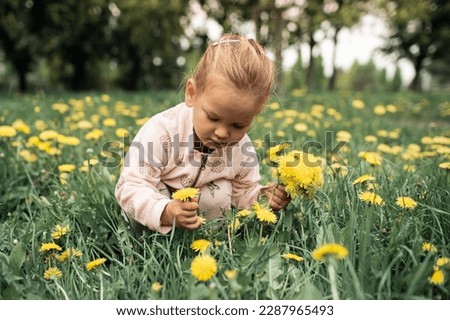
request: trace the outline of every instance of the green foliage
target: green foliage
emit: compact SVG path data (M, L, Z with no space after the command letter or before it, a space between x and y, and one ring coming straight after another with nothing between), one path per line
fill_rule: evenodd
M116 92L108 94L84 93L45 94L30 96L4 96L0 98L0 125L16 125L16 136L0 138L0 177L3 183L0 196L0 299L327 299L331 299L329 263L312 260L311 251L324 243L340 243L348 249L349 256L332 264L336 271L336 288L341 299L450 299L449 280L440 285L429 284L438 257L449 257L450 210L448 185L450 177L447 170L438 166L448 161L449 94L417 95L403 93L363 94L307 94L291 96L284 101L270 104L255 121L250 133L251 139L263 141L269 132L273 143L291 141L297 150L311 145L311 152L330 161L323 167L325 183L314 198L295 199L285 210L277 213L278 222L272 225L261 223L252 215L240 219L240 226L232 227L238 211L230 210L221 221L210 222L194 232L173 229L167 236L149 231L137 239L123 218L114 197L115 184L120 171L118 166L102 166L102 161L111 157L103 145L109 141L128 142L116 136L116 129L125 127L133 138L140 126L135 122L177 103L181 97L173 92L151 92L136 94ZM190 263L197 254L189 246L196 239L208 239L212 244L208 251L218 262L218 273L209 282L199 282L190 274ZM50 129L80 139L79 145L66 145L49 140L61 153L54 156L43 139L40 147L30 144L30 139ZM370 205L359 198L360 192L368 188L383 198L384 205ZM373 151L381 155L382 165L371 165L359 156L360 151ZM418 206L410 210L395 204L398 196L411 196ZM69 248L77 248L83 255L59 261L57 256ZM264 181L277 181L268 165L261 161L261 172ZM63 274L53 280L44 279L44 273L50 267L58 267ZM41 244L53 241L63 249L57 252L41 252ZM65 177L57 168L62 164L74 164L77 168ZM57 225L70 227L68 232L56 240L52 235ZM376 183L353 183L359 176L371 173ZM104 263L91 270L86 270L86 262L105 257ZM88 139L85 135L95 128L102 130L104 134L97 139ZM352 138L340 147L337 138L345 130ZM303 261L287 260L281 256L288 252L301 256ZM36 161L27 161L22 150L28 150L38 156ZM425 241L436 246L436 252L425 252L422 246ZM18 118L30 127L30 133L17 123ZM104 120L114 118L117 125L109 127ZM163 286L159 291L150 289L157 281ZM256 149L263 159L267 148L261 147ZM113 151L123 158L124 146ZM403 165L413 165L416 171L406 171ZM226 274L227 269L237 271L235 277ZM307 125L307 131L299 130L297 124ZM442 266L445 277L450 276L448 268ZM84 120L91 122L94 128L86 128ZM67 110L59 106L55 102L67 104ZM341 161L338 166L333 165L333 158ZM385 114L374 107L384 106ZM39 120L43 120L47 127L43 129Z
M377 69L373 61L370 61L365 64L360 64L357 60L347 72L341 71L338 75L338 83L337 88L340 90L345 90L367 92L384 92L388 91L395 92L400 91L402 87L401 76L399 69L397 68L393 77L391 80L387 79L386 72L383 68L382 70Z
M417 0L412 1L408 0L398 0L394 3L384 0L378 2L380 9L386 13L389 18L387 21L391 31L387 43L382 49L386 53L395 53L398 58L407 58L413 65L416 73L411 85L411 89L422 90L422 84L421 73L427 65L434 60L438 63L443 61L448 60L447 45L450 39L450 28L447 21L450 10L450 5L448 1L442 0L423 1Z

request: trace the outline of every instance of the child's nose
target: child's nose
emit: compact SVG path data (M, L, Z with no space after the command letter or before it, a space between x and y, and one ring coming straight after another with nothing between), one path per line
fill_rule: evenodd
M229 135L228 130L225 126L218 126L215 131L215 135L221 140L228 138Z

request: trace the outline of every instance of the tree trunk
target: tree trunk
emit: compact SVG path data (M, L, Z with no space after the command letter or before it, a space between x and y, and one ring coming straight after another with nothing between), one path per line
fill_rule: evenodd
M313 50L316 44L312 34L309 35L310 56L309 63L307 71L306 83L309 91L315 88L315 79L314 72L315 66L314 64L315 60L313 54Z
M284 23L282 15L283 11L281 8L275 8L273 12L275 15L275 27L273 35L273 39L275 51L276 81L277 84L276 91L278 95L282 96L284 92L284 87L283 64L283 58L282 54L283 48L283 38L282 40L283 23Z
M423 61L425 57L422 54L418 56L414 62L415 75L410 85L409 84L409 89L413 90L414 91L421 91L422 89L421 77L420 73L422 69Z
M74 71L71 81L71 85L70 86L72 90L78 91L86 89L88 89L89 86L86 75L86 62L85 55L82 53L78 51L78 53L74 53L71 57L72 67L73 65Z
M332 62L332 73L329 80L328 85L328 90L332 91L335 89L336 85L336 77L337 71L336 64L337 40L338 34L341 28L339 25L338 27L336 27L335 33L333 37L333 43Z
M23 93L27 91L27 83L26 78L27 72L23 71L20 71L19 74L19 91Z
M260 11L258 7L253 7L252 10L252 18L255 24L255 41L258 43L260 43L260 30L261 26L260 15Z
M28 87L26 77L30 69L31 59L32 58L27 58L22 55L18 55L22 57L12 62L15 70L17 74L18 79L19 91L23 93L27 91Z

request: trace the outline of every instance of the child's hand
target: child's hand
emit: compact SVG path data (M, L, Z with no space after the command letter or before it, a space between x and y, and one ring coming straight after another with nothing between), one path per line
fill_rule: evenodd
M274 183L269 183L262 191L265 196L267 197L269 206L273 209L271 210L277 211L283 209L289 204L291 200L290 196L286 193L285 188L283 185L278 185Z
M192 199L192 201L185 202L178 200L173 200L168 203L163 212L160 220L162 225L169 226L173 226L173 220L175 219L177 227L183 228L191 230L196 229L201 226L201 218L196 214L199 207L198 203L198 199Z

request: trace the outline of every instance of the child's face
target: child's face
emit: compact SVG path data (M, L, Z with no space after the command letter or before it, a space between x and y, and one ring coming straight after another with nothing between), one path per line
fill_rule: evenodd
M194 108L193 113L193 123L196 134L204 145L210 148L218 149L235 144L243 138L252 122L254 118L262 109L263 102L256 98L251 93L237 90L230 86L222 79L210 79L204 90L200 93L196 92L195 83L191 78L186 85L186 103Z

